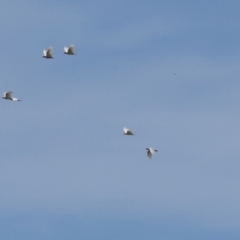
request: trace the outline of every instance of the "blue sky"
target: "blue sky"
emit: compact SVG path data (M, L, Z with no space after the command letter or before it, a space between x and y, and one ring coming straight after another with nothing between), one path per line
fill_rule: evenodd
M239 188L240 96L239 68L240 42L239 1L160 1L46 1L1 1L0 29L2 46L0 58L1 68L1 92L12 90L14 96L20 98L22 102L1 101L1 108L0 211L0 237L6 240L40 240L115 239L163 240L240 239L240 195ZM75 44L76 56L63 55L63 46ZM53 46L53 60L42 59L42 50ZM159 150L149 162L146 156L146 147L153 147ZM135 136L123 136L122 126L130 127L135 132Z

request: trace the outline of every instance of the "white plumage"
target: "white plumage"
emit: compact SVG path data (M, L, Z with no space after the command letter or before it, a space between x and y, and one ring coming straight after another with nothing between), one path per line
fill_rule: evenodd
M74 50L74 45L70 45L70 47L66 47L65 45L64 50L64 54L73 55L75 55Z
M43 58L45 58L49 59L53 58L52 53L53 48L51 47L49 47L46 51L44 48L43 53Z
M146 148L147 152L147 155L150 160L152 156L155 152L157 152L159 151L152 148Z
M129 129L125 127L123 127L124 135L134 135L133 132Z
M12 91L8 91L10 92L5 92L3 97L2 98L7 100L16 101L20 101L22 100L12 97Z

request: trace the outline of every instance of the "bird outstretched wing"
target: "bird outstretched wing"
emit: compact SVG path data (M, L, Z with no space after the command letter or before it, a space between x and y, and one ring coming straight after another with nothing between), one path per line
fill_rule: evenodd
M152 156L152 154L150 150L149 148L147 151L147 155L150 160Z
M74 45L71 45L68 49L68 54L74 54Z
M6 98L12 98L12 91L8 91L10 92L5 92L4 95Z
M52 47L49 47L46 52L46 57L51 58L52 58Z

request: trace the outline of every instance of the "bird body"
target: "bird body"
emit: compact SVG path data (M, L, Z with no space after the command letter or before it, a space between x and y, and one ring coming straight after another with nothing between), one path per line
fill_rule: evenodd
M152 156L155 152L157 152L159 151L152 148L146 148L147 152L147 155L150 160Z
M16 101L22 101L20 99L14 98L12 96L12 91L8 91L10 92L5 92L3 97L2 98L7 100Z
M43 58L52 59L53 58L52 53L53 48L51 47L49 47L46 51L44 48L43 53Z
M125 127L123 127L124 135L134 135L133 132L129 129Z
M65 45L64 50L64 54L73 55L75 55L74 50L74 45L70 45L70 47L66 47Z

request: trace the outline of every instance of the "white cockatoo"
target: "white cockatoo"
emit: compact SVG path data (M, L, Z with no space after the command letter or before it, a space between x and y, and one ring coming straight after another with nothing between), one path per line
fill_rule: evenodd
M150 160L152 156L155 152L157 152L159 151L152 148L146 148L147 152L147 155Z
M8 91L10 92L5 92L3 97L2 98L7 100L16 101L22 101L20 99L14 98L12 96L12 91Z
M74 50L74 45L70 45L70 47L66 47L65 45L64 50L64 54L73 55L75 55Z
M134 135L132 131L129 129L125 127L123 127L123 131L124 133L122 134L127 135Z
M43 53L43 58L52 59L53 58L52 53L53 48L51 47L49 47L46 51L44 48Z

